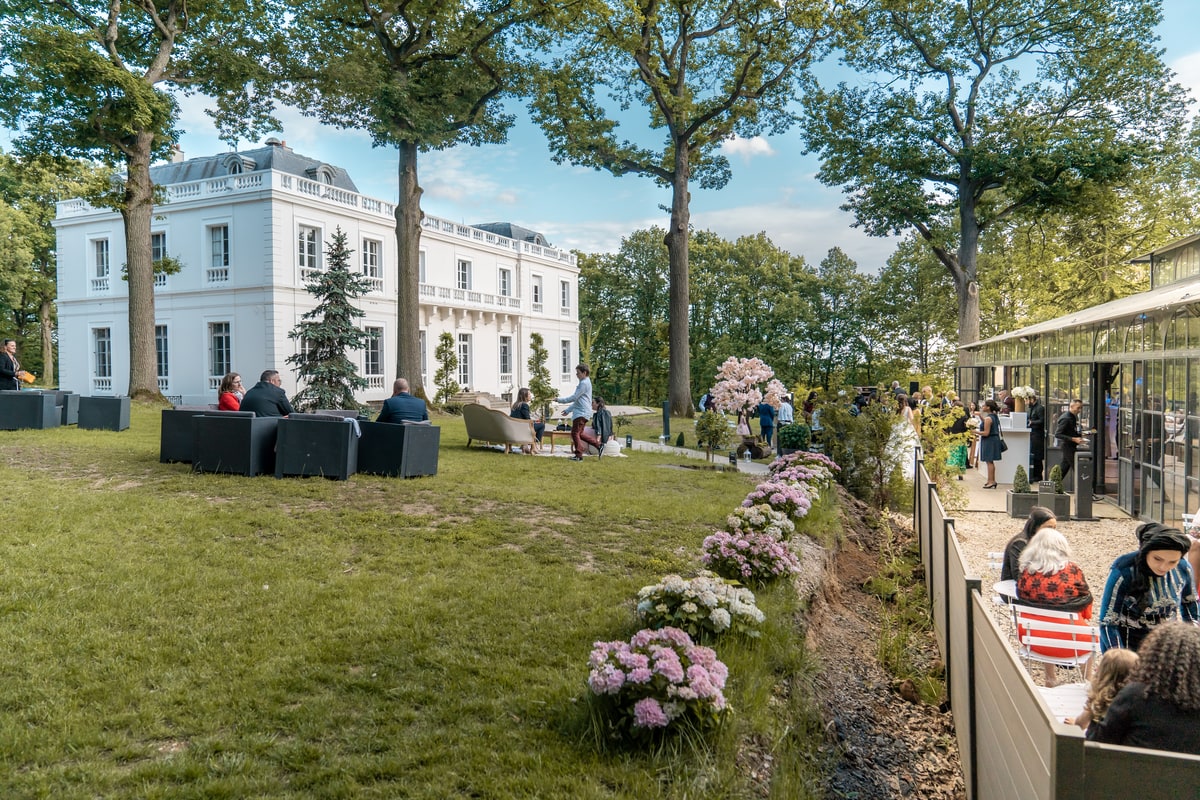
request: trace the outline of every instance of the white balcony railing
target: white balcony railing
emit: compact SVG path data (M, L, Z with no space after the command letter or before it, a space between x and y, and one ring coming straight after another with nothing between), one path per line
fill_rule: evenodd
M229 280L229 275L230 271L228 267L212 267L205 270L205 281L210 284L219 283L227 283Z
M371 292L382 293L384 289L383 279L381 278L369 276L364 276L364 279L368 285L368 291Z
M154 280L154 284L155 288L161 288L166 287L167 283L167 277L168 277L166 273L155 273Z
M108 276L102 277L93 277L90 282L91 291L95 293L106 293L110 291L110 281Z
M380 389L384 388L385 377L382 375L369 375L365 376L368 383L368 388L373 389Z
M222 378L223 380L223 375L221 376L209 376L208 381L208 387L210 391L216 391L219 389Z
M95 395L111 395L113 391L113 379L110 377L92 377L92 393Z
M157 379L158 388L161 393L165 394L169 394L169 385L170 387L169 377L163 376L159 376Z

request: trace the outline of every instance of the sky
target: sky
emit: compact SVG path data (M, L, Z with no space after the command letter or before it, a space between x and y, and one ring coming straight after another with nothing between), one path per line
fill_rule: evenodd
M625 235L650 226L667 227L670 191L656 186L651 179L631 174L617 178L606 172L566 164L554 165L543 134L528 118L520 103L513 101L506 109L519 117L505 144L455 148L421 155L418 164L424 213L467 224L506 221L542 232L553 246L593 253L616 251ZM693 228L710 230L727 239L764 232L775 245L817 266L831 247L841 247L864 271L877 272L896 246L896 239L870 237L853 227L853 216L838 207L845 201L839 188L823 186L815 177L819 164L815 157L803 155L799 134L794 129L779 136L734 141L724 149L732 168L732 180L720 191L691 186ZM394 203L397 197L396 156L393 148L373 148L367 134L327 127L289 108L279 114L284 130L274 134L295 151L347 169L362 194ZM1164 0L1164 18L1159 31L1167 63L1200 100L1200 12L1199 0ZM204 98L182 98L181 145L187 158L227 152L204 110ZM261 143L244 143L246 150Z

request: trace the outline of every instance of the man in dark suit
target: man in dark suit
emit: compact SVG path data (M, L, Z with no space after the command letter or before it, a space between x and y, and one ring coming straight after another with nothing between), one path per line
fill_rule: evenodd
M403 378L396 378L393 387L393 396L384 401L381 412L376 421L380 422L400 424L406 421L417 422L429 420L428 411L425 402L409 393L409 382Z
M1029 451L1030 455L1030 470L1029 475L1030 483L1034 486L1044 478L1045 437L1046 429L1045 406L1034 393L1028 398L1027 415L1027 423L1030 433Z
M1069 473L1073 467L1076 452L1080 445L1085 445L1085 441L1078 417L1082 404L1081 400L1075 399L1070 401L1068 409L1059 416L1055 428L1054 435L1058 440L1063 454L1062 475L1065 484ZM1089 487L1083 487L1089 491Z
M240 411L251 411L260 417L285 417L295 412L285 392L281 387L281 380L279 371L268 369L261 374L259 382L246 393L240 404Z

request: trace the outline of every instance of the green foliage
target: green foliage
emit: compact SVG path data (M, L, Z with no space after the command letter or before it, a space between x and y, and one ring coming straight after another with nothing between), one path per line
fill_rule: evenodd
M682 431L680 431L677 436L675 440L675 447L684 447L684 435Z
M911 680L923 702L935 705L941 702L945 694L944 674L913 662L912 653L918 649L911 643L916 639L926 639L930 633L930 604L922 582L914 577L919 574L920 561L914 552L902 552L890 534L883 540L881 572L870 579L864 588L882 599L880 632L877 653L880 663L899 680Z
M313 274L306 283L306 290L317 299L316 308L301 315L301 320L289 334L289 338L299 343L299 351L285 360L293 366L299 382L304 386L291 400L300 411L319 409L359 409L363 407L355 399L354 392L368 387L368 381L358 374L357 368L345 352L364 349L368 337L354 322L366 314L350 301L368 292L369 286L363 276L349 269L351 251L347 246L348 237L338 226L326 249L327 267Z
M1128 4L1117 0L1064 0L1051 4L1018 0L980 5L918 0L898 6L886 0L869 0L850 13L845 30L845 63L872 81L846 82L833 89L815 89L805 94L804 140L822 159L820 181L842 187L858 223L875 236L915 229L954 278L959 306L959 341L976 341L980 325L977 263L979 236L1021 209L1036 213L1073 204L1090 186L1119 186L1140 165L1160 161L1174 149L1166 143L1181 139L1185 118L1185 96L1162 59L1154 28L1160 17L1159 3Z
M615 175L640 174L672 189L671 220L665 237L669 255L668 396L672 412L691 414L688 206L692 180L705 189L719 189L730 180L731 168L719 147L735 134L747 137L784 131L794 120L789 107L801 84L795 78L828 49L832 13L821 0L795 0L784 5L770 0L746 0L734 14L723 0L703 0L684 4L585 4L572 11L550 64L537 74L532 90L531 113L547 134L554 160L608 170ZM620 122L629 118L634 108L643 112L649 128L663 134L657 147L619 136Z
M781 449L802 450L807 450L811 441L811 428L807 423L798 422L780 428L777 433Z
M1019 464L1014 471L1014 476L1012 486L1013 493L1030 493L1030 485L1027 473L1024 466Z
M167 87L216 97L219 109L228 109L230 97L243 96L265 77L264 67L283 31L280 5L271 3L232 4L201 0L167 0L161 3L47 3L16 0L0 9L5 44L0 49L0 122L16 134L12 145L24 156L47 155L82 159L123 171L123 177L109 185L90 183L84 196L95 204L117 209L123 217L128 272L129 396L161 398L157 383L151 226L154 191L149 172L152 161L168 156L177 134L178 103ZM222 120L248 134L275 127L269 96Z
M435 397L435 403L442 404L447 402L462 389L455 378L458 365L458 359L453 335L448 332L442 332L439 337L438 345L435 351L435 357L439 366L434 377L434 383L437 390Z
M544 415L548 415L548 403L557 397L557 393L551 381L550 374L547 364L549 355L544 345L544 339L540 333L535 332L530 335L530 354L527 361L527 365L529 372L529 386L532 397L531 407L541 409Z
M1060 465L1056 465L1050 469L1049 480L1053 482L1055 494L1064 494L1063 471Z
M702 413L695 421L695 432L698 445L706 448L708 460L712 460L712 453L727 446L731 438L731 432L726 417L719 412L710 409Z
M830 404L822 407L821 420L826 454L843 469L837 478L852 494L880 509L904 502L911 493L904 490L906 484L898 458L911 458L911 453L898 453L891 445L898 417L880 404L874 403L867 406L856 416L850 413L848 405Z

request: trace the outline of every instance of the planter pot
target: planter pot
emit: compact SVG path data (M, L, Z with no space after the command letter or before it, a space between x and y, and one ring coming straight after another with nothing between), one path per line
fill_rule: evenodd
M1070 518L1071 508L1071 497L1067 494L1058 494L1051 492L1039 492L1037 496L1037 504L1050 509L1058 519L1065 520Z
M1006 506L1009 516L1013 518L1027 518L1032 508L1039 504L1039 495L1034 492L1027 492L1017 493L1010 490L1007 492L1006 501Z

